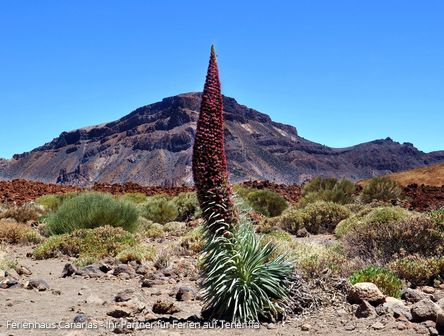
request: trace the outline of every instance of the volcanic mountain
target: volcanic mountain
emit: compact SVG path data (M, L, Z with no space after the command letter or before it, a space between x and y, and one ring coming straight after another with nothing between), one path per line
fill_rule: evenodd
M187 93L163 99L159 102L139 108L119 120L104 124L62 133L50 142L29 152L14 155L11 160L0 159L0 179L21 178L46 182L87 186L97 182L115 183L134 182L145 185L175 186L185 184L192 184L191 163L192 148L201 97L201 93ZM237 103L234 98L224 97L225 134L226 148L232 182L254 179L264 179L285 184L300 183L313 176L322 175L345 177L355 180L404 170L444 161L444 151L428 153L421 152L410 143L401 144L388 138L369 142L346 148L331 148L305 139L299 136L295 127L275 122L267 115Z

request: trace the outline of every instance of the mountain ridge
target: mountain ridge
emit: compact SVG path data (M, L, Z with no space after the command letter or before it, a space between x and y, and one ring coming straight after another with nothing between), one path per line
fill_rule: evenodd
M158 102L140 107L119 119L114 121L61 133L58 137L30 151L14 155L11 160L0 159L0 179L24 178L37 181L87 186L97 182L113 183L134 182L144 185L174 186L183 184L192 185L191 166L191 153L201 96L200 92L191 92L165 98ZM234 98L224 96L225 138L231 181L236 182L252 179L264 179L285 184L300 183L315 175L326 175L344 177L357 180L418 167L444 161L444 151L425 153L416 148L410 143L398 143L389 138L375 140L344 148L333 148L316 143L299 136L296 127L273 121L268 115L238 103Z

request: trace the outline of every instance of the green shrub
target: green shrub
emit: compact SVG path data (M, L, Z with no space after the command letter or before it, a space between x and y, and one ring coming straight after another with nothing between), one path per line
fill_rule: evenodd
M409 256L392 261L387 266L390 270L399 276L399 277L408 281L412 284L417 286L426 285L432 285L435 279L442 280L444 279L444 257L424 257L417 255L409 255Z
M72 232L72 233L53 236L47 239L33 250L33 254L36 259L44 259L56 257L60 255L65 255L79 258L85 260L98 260L105 257L113 257L126 248L132 246L136 245L137 241L132 234L119 227L103 226L93 229L80 229Z
M135 192L131 193L126 193L118 197L121 199L125 201L131 202L136 204L140 204L146 201L147 200L147 196L143 193L139 192Z
M196 194L195 192L184 192L180 193L172 199L174 205L175 205L178 214L175 220L182 221L186 221L200 217L201 213Z
M170 235L174 236L178 236L182 234L186 231L186 223L180 222L170 222L163 225L163 230L169 233Z
M273 317L283 313L283 303L289 299L289 290L284 281L290 277L293 271L292 265L282 256L275 258L271 258L275 248L273 244L262 245L252 227L246 224L242 224L235 229L230 237L219 236L210 241L205 250L203 268L203 278L202 285L204 289L204 299L206 303L203 312L204 318L213 318L237 322L258 321L260 317Z
M140 217L138 221L138 232L143 236L141 237L154 238L159 238L164 236L165 234L163 225L156 223L146 219L147 218Z
M260 220L260 221L256 227L256 232L261 233L268 233L272 231L281 227L281 223L282 215L281 216L269 218L267 217Z
M444 231L444 208L442 208L430 212L429 215L432 220L439 225L440 229L443 231Z
M128 231L133 232L137 227L137 221L138 215L137 210L133 205L128 202L117 200L112 196L108 194L93 192L89 192L80 194L64 201L55 213L48 216L48 224L45 228L49 234L57 234L70 233L77 229L92 228L107 225L115 227L121 227Z
M356 214L346 219L341 221L336 227L335 232L336 236L341 237L345 234L352 229L359 229L359 227L368 226L374 225L376 223L387 224L405 219L411 215L407 210L399 207L385 206L387 207L365 208Z
M139 208L141 216L145 218L154 222L163 224L169 222L176 220L178 216L178 210L171 197L162 195L158 195L149 197L145 203L141 204Z
M117 254L116 259L124 263L127 263L131 261L135 261L141 263L148 260L153 261L156 255L156 251L154 247L147 246L140 244L136 244L138 245L130 246L125 248Z
M381 290L384 295L399 298L401 289L403 285L401 280L393 273L383 268L375 266L370 266L355 272L349 277L350 284L354 284L362 282L370 282L375 284Z
M350 211L342 205L336 203L330 202L319 201L308 205L302 210L304 222L304 227L311 233L315 234L319 233L334 232L336 225L341 221L347 218L351 215Z
M69 193L57 194L50 194L41 196L35 200L36 203L44 207L46 211L50 212L54 212L57 211L61 204L65 201L74 197L78 196L80 194L77 192L67 192Z
M366 260L370 260L378 262L387 262L391 260L398 254L402 253L413 254L417 253L423 256L434 256L444 252L444 234L437 229L437 224L425 216L415 215L402 220L386 222L380 221L371 222L366 225L359 225L349 228L342 238L346 245L350 256L358 256Z
M14 260L10 259L9 255L10 255L9 251L8 251L0 246L0 270L4 270L5 271L16 268L18 264L16 260Z
M360 265L355 265L356 261L355 259L347 257L339 244L334 244L327 246L314 242L304 242L294 241L286 245L281 245L282 252L287 252L293 261L295 266L302 274L308 278L320 277L327 273L342 276L347 276Z
M325 201L343 204L351 203L353 200L353 194L355 190L355 186L354 183L346 179L329 178L320 176L314 178L304 186L303 193L304 195L298 203L298 207L304 207L311 203L318 201Z
M305 213L302 211L294 208L290 208L280 216L278 218L277 223L280 228L293 234L297 234L298 230L304 228L306 219Z
M375 200L387 202L391 200L397 199L401 197L402 191L398 184L386 177L374 177L364 188L361 197L364 202L369 203Z
M286 232L282 230L274 230L270 232L265 234L264 233L262 240L266 242L270 241L275 242L282 242L280 241L290 242L293 240L291 235Z
M180 244L182 247L193 252L197 253L201 252L205 244L204 233L203 226L199 226L190 231L181 239Z
M249 193L259 189L245 187L241 185L234 185L233 188L235 194L245 200L247 199Z
M246 197L247 203L251 206L253 210L264 215L268 217L274 217L280 215L288 206L287 202L283 197L276 193L268 189L261 189L259 190L251 191Z

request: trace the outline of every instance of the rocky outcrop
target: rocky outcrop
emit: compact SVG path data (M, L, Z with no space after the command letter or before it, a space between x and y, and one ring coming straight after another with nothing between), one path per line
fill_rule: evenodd
M50 183L74 184L86 187L98 182L113 183L135 182L144 185L174 186L192 183L191 170L191 154L201 97L201 93L188 93L164 99L160 102L141 107L117 121L62 133L50 142L29 152L15 155L11 160L0 160L0 179L22 178ZM318 144L300 137L295 127L275 122L267 115L237 103L235 99L224 96L225 139L231 182L247 180L268 180L284 184L299 183L317 175L341 176L356 180L431 164L444 160L443 152L423 153L409 143L400 144L389 138L373 141L347 148L337 149Z

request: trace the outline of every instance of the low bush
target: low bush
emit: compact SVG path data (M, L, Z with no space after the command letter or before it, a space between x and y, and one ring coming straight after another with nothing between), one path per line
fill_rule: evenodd
M64 201L70 199L79 195L79 193L77 192L68 192L70 193L56 194L50 194L41 196L35 200L36 203L44 207L44 209L48 212L54 212L58 210L58 209Z
M186 223L182 222L170 222L163 225L163 230L169 233L170 235L175 236L179 236L183 234L186 230Z
M0 248L0 270L6 271L11 269L15 269L17 265L17 261L10 259L8 255L9 255L8 251L4 248L1 245Z
M139 217L138 222L138 232L142 237L151 238L159 238L164 236L165 234L163 225L156 223L153 222L142 217Z
M77 229L95 228L106 225L117 227L121 227L126 230L132 232L136 231L138 214L136 207L128 202L115 199L112 195L94 192L89 192L80 194L64 201L55 213L48 216L48 224L45 228L49 234L57 234L70 233Z
M286 200L281 196L275 192L268 189L262 189L249 192L246 197L246 200L248 204L252 209L261 214L268 217L274 217L280 215L288 206Z
M319 233L334 232L336 225L341 221L349 217L351 213L347 208L342 205L336 203L330 202L319 201L308 205L303 209L301 210L303 213L304 227L311 233L315 234Z
M386 207L365 208L360 211L356 214L340 222L336 227L335 232L336 236L341 237L352 229L359 229L359 227L372 225L376 223L387 224L405 219L411 215L408 211L402 208L398 207L388 206L384 206Z
M156 255L156 251L154 247L140 244L135 245L127 247L118 253L116 257L120 262L127 263L131 261L135 261L139 263L146 261L153 261Z
M145 218L154 222L163 224L169 222L176 220L179 214L178 210L171 197L162 195L148 197L147 201L139 206L141 216Z
M36 221L43 215L44 211L40 205L33 203L27 203L20 206L13 206L8 208L0 214L0 218L10 218L15 220L20 223L26 223L29 221Z
M444 257L425 257L415 254L416 255L411 255L392 261L386 267L399 276L399 277L408 281L413 285L417 286L426 285L433 285L434 280L444 280Z
M38 233L28 225L22 223L18 223L12 219L0 219L0 242L4 242L10 244L16 244L39 243L43 239L39 233Z
M350 256L358 256L367 260L385 263L393 259L396 255L401 253L414 254L418 253L423 256L434 256L444 252L444 234L437 229L437 224L427 217L420 215L415 215L401 220L388 222L378 221L352 227L344 234L342 238L345 243Z
M274 230L262 236L263 238L262 240L266 242L270 241L273 242L280 242L284 241L286 242L290 242L293 240L291 235L286 232L282 230Z
M311 203L318 201L325 201L343 204L351 203L353 200L353 194L355 190L355 186L354 183L346 179L339 179L319 176L314 178L303 187L303 196L298 203L298 207L304 207Z
M102 226L94 229L80 229L68 234L64 234L50 237L40 244L33 250L33 254L36 259L44 259L56 257L63 255L79 258L85 260L99 260L105 257L114 257L126 248L137 245L135 237L130 233L119 227Z
M387 202L392 200L399 199L402 194L402 190L396 182L391 180L386 177L374 177L364 188L361 197L364 202L369 203L375 200Z
M204 233L202 226L199 226L190 231L182 238L180 242L180 246L186 249L195 253L197 253L201 252L205 244Z
M268 217L264 218L262 218L258 224L256 226L256 232L261 233L268 233L272 231L281 227L281 221L283 217L282 214L281 216L269 218Z
M362 266L362 262L356 258L348 258L339 244L334 244L327 246L313 242L300 242L296 241L282 247L288 252L290 257L294 262L296 268L301 271L304 276L308 278L321 277L325 276L326 274L342 276L348 276L354 270Z
M350 283L354 285L354 284L362 282L370 282L375 284L381 290L384 295L399 298L403 283L395 274L388 270L380 267L374 266L370 266L363 269L353 272L349 279Z
M143 193L139 192L134 192L132 193L126 193L120 196L119 196L122 200L131 202L136 204L140 204L146 201L147 200L147 196Z
M186 221L197 218L201 216L201 211L198 202L197 197L195 192L184 192L180 193L171 200L175 206L177 210L177 215L174 220L182 221Z
M164 249L162 249L158 255L154 263L154 265L158 270L165 269L170 266L171 262L171 258L172 254L170 249L166 248Z
M442 231L444 231L444 208L442 208L430 212L429 215L432 220L436 223L438 224Z

